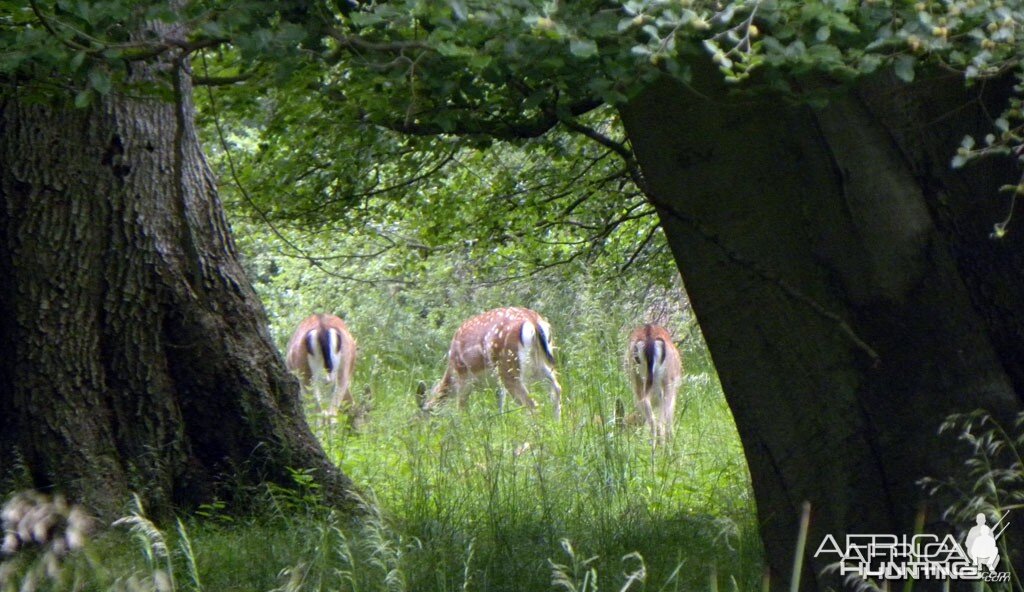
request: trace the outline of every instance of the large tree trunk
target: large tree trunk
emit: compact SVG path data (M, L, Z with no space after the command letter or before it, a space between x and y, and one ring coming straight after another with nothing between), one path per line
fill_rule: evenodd
M1003 418L1020 409L1024 375L1022 246L1021 231L999 244L987 239L992 223L1006 215L996 187L1016 180L1005 162L954 174L947 165L964 133L985 133L982 113L956 79L909 86L882 77L835 98L823 111L796 106L780 96L733 96L710 67L695 74L692 91L669 80L657 81L622 110L623 118L717 368L748 458L767 557L777 587L790 579L800 503L809 501L813 508L804 585L811 589L825 563L810 558L825 534L868 533L913 534L915 517L924 509L926 522L938 522L945 499L927 499L917 479L950 476L962 470L963 450L936 431L948 414L984 408Z
M105 516L122 512L131 492L137 492L157 512L229 496L265 479L289 484L289 469L315 469L330 496L345 501L351 483L330 463L309 430L300 408L297 382L288 374L268 334L265 313L239 264L212 177L197 142L189 76L168 74L175 100L111 94L84 110L57 99L44 104L13 91L0 98L0 326L0 483L23 480L26 472L35 488L65 491Z

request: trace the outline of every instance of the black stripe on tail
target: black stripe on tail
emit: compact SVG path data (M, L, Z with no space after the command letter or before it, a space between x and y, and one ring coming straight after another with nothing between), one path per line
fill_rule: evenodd
M555 359L551 349L549 339L540 323L535 323L542 348L546 358L553 366L555 363Z
M324 366L327 373L330 374L333 370L333 358L330 345L330 338L332 330L321 325L321 329L318 335L319 345L324 361ZM340 343L340 335L339 337L339 345Z
M644 342L644 350L647 366L647 381L648 389L653 382L654 376L655 354L655 345L656 340L649 337Z

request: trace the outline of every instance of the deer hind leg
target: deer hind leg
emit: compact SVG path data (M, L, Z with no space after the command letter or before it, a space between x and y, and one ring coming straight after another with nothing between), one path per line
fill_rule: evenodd
M558 381L554 370L545 364L539 365L541 377L548 383L549 389L549 396L552 403L555 421L560 421L561 417L561 400L562 388Z
M672 437L675 412L676 393L672 386L668 386L662 393L662 399L659 411L660 416L659 420L661 424L661 433L663 441L670 441Z
M471 378L456 380L455 385L456 396L460 410L465 411L468 407L468 403L469 395L471 391Z
M301 392L312 397L318 411L322 410L322 392L323 382L321 378L324 374L323 364L315 356L311 355L307 357L306 363L300 366L297 370L302 386Z
M351 374L342 372L338 369L339 374L336 381L328 413L335 416L340 408L345 407L351 410L354 406L354 400L351 391Z
M642 393L637 399L637 405L643 417L651 432L652 438L657 439L658 433L657 423L651 399L652 393Z
M653 432L654 428L654 416L653 407L650 398L651 394L648 390L648 385L643 372L642 368L638 367L631 372L631 383L637 412L643 420Z
M355 344L353 342L352 346L353 350L352 355L347 356L346 363L346 387L342 397L347 399L348 403L354 407L355 403L351 389L351 382L354 376L355 365L356 359L354 353ZM372 398L372 393L367 397L363 397L368 401Z
M534 400L529 396L529 392L525 386L521 372L521 366L513 362L509 364L503 364L499 366L498 371L500 381L506 391L511 394L520 404L528 408L531 412L535 410L536 404Z

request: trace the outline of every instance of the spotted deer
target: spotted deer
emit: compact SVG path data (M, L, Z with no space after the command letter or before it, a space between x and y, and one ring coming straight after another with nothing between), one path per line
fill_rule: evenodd
M668 331L658 325L647 324L635 329L629 336L625 359L626 367L639 412L650 428L654 445L671 437L677 389L681 380L682 372L681 358Z
M354 402L350 387L356 356L356 343L344 322L339 317L328 314L316 314L308 317L301 322L289 341L286 357L286 364L289 370L296 374L305 388L311 388L314 377L322 377L325 381L335 384L327 414L335 415L343 404L347 404L351 410Z
M499 409L503 411L506 393L511 393L518 402L533 412L537 405L529 395L527 386L533 381L542 380L547 382L555 419L560 421L562 389L556 377L550 324L536 312L525 308L511 307L491 310L469 319L457 330L450 346L448 364L445 374L422 405L423 411L430 411L454 391L462 409L466 407L471 384L477 377L494 370L500 383L498 401Z

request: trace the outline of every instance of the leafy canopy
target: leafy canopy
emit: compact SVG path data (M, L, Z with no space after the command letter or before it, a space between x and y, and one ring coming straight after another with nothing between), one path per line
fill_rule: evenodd
M392 127L418 133L452 132L510 137L538 136L560 120L602 104L624 102L641 85L663 72L687 80L689 64L709 54L729 80L740 81L759 69L791 76L812 72L846 80L891 64L902 78L912 79L916 65L926 62L961 71L968 81L1019 67L1022 3L1015 0L954 0L906 2L875 0L746 0L728 3L693 0L560 1L492 0L400 0L363 3L241 0L166 3L111 0L4 1L0 3L0 74L6 80L61 81L71 88L105 95L124 74L118 63L216 49L222 68L257 77L257 86L286 85L291 74L313 66L320 83L331 86L337 100L355 102L359 114ZM158 37L145 25L156 20L181 26ZM766 76L756 84L777 84L778 77Z
M451 159L466 160L471 150L504 140L515 146L557 128L592 140L622 162L608 170L598 168L593 183L619 169L619 191L634 196L643 184L611 111L595 111L600 105L620 105L658 76L673 76L689 84L692 64L711 59L735 88L795 90L801 77L813 77L815 89L828 88L889 67L909 82L922 67L960 71L967 83L1021 69L1019 36L1024 6L1019 0L884 1L880 0L744 0L730 3L689 0L585 0L576 2L524 0L262 1L139 2L124 0L4 0L0 2L0 80L4 88L50 96L74 96L79 107L127 86L134 93L161 87L132 81L132 64L164 60L202 85L224 85L207 105L231 126L232 145L245 149L237 174L268 190L253 196L263 212L305 221L346 215L380 224L394 216L395 203L366 200L388 187L405 187L404 196L426 191L427 173L449 175ZM952 165L958 166L982 154L1020 152L1024 117L1018 97L995 120L993 132L983 139L966 138ZM563 164L563 179L573 179L573 164L557 156L560 150L579 151L583 163L590 157L580 143L563 138L535 143L529 152L513 157L556 168L518 167L543 178ZM515 187L506 180L483 191L496 195L527 192L530 179ZM403 139L385 129L424 137ZM448 203L455 212L470 206Z

